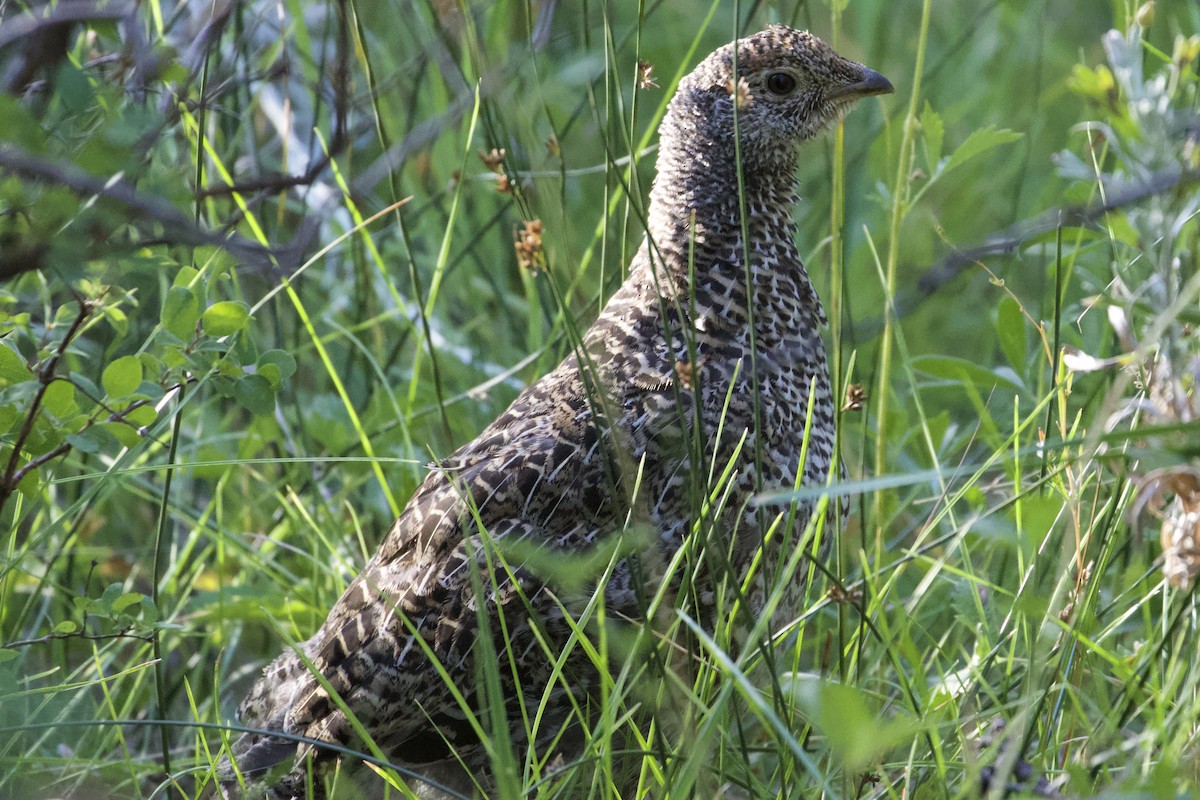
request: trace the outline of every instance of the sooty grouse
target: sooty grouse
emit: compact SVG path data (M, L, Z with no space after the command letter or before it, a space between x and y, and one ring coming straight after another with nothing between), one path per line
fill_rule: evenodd
M524 392L481 435L432 468L372 558L312 638L273 662L238 710L244 725L283 735L244 734L231 748L250 797L303 797L315 771L338 755L294 736L366 750L346 712L348 708L391 762L439 780L456 771L486 787L489 757L470 718L488 729L475 661L480 617L491 629L512 742L545 745L588 696L596 669L577 644L555 673L554 662L574 631L563 616L580 614L593 593L555 583L552 556L601 551L620 537L627 547L591 579L602 584L607 619L645 619L646 605L664 580L692 600L692 614L711 629L718 590L736 588L761 553L756 575L747 583L742 607L757 615L771 586L764 575L797 545L812 508L801 505L790 531L764 536L773 519L747 502L758 490L827 482L833 457L835 412L820 333L824 314L792 239L798 147L864 96L893 91L886 78L840 56L809 32L774 26L715 51L681 82L663 121L645 241L631 263L628 276L570 357ZM701 535L710 543L698 565L680 568L671 558ZM793 586L776 610L775 619L790 619L802 587ZM224 791L241 797L243 784L226 764Z

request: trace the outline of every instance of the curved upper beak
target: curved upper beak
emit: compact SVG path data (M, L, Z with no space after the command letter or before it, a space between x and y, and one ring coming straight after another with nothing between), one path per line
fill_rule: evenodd
M827 95L827 99L833 99L850 96L855 98L875 95L893 93L895 89L888 79L873 70L863 67L864 76L860 81L837 88Z

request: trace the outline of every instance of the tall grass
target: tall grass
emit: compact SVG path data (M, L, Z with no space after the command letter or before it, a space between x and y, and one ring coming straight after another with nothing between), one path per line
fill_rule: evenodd
M1194 596L1161 580L1155 534L1174 494L1153 495L1155 474L1195 466L1195 378L1187 379L1196 354L1195 93L1195 6L1100 10L1081 4L998 3L901 15L887 3L763 5L675 1L655 4L285 5L286 13L241 3L183 95L201 108L139 99L102 55L138 50L107 23L82 24L72 35L69 64L7 111L18 130L0 143L35 149L34 124L49 156L108 178L117 172L216 230L229 225L248 241L287 242L314 224L300 260L259 263L208 245L156 245L168 228L141 228L100 201L11 171L0 188L2 233L47 237L55 263L0 286L0 467L8 461L30 407L41 414L15 464L51 451L57 424L73 446L5 495L0 608L0 797L198 797L211 790L216 762L239 729L232 710L266 660L315 630L433 460L470 438L569 349L621 277L641 233L656 127L679 76L730 35L779 20L810 27L897 84L897 98L862 104L829 139L808 145L798 239L827 302L836 386L868 385L865 407L843 411L840 444L849 474L833 487L760 498L781 537L795 503L852 501L854 513L836 532L817 522L774 563L757 564L775 588L805 580L804 613L779 632L764 613L749 637L724 623L706 632L686 600L663 590L647 598L647 626L619 625L596 593L582 592L570 607L575 633L565 648L539 641L561 686L569 656L580 655L598 671L597 701L576 711L588 734L579 752L557 746L543 701L524 709L528 730L552 740L528 751L492 734L507 663L502 629L480 674L479 732L489 743L497 797L975 797L1015 780L1027 762L1071 796L1184 796L1197 790ZM211 187L309 167L336 140L336 86L348 88L350 143L310 187L217 193L197 202L178 176L197 175ZM684 574L725 554L707 526L726 502L727 464L704 463L695 535L662 574ZM206 18L150 2L142 12L146 36L186 57ZM599 582L644 532L633 526L601 559L569 565L578 586ZM512 239L530 219L542 220L543 271L518 268ZM1148 376L1170 362L1181 392L1166 419ZM233 334L218 335L235 309L188 317L193 299L201 311L225 300L251 314ZM74 402L37 374L57 354ZM410 791L377 750L366 755L404 797ZM1107 27L1133 32L1124 51L1099 46ZM1127 348L1103 312L1111 306L1137 341ZM833 536L836 558L815 563L802 556ZM637 59L651 64L660 87L638 88ZM745 614L730 584L718 620ZM106 229L115 245L88 250L90 225ZM490 580L518 557L497 543ZM1076 210L1126 198L1118 209L1088 218ZM953 257L998 235L1011 246ZM476 153L505 149L495 173ZM1168 106L1155 117L1138 91ZM99 397L94 424L77 416ZM1039 213L1066 208L1047 228Z

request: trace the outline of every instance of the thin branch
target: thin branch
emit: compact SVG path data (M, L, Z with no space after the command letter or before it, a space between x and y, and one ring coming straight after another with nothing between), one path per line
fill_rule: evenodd
M1200 170L1168 170L1151 176L1146 181L1122 187L1108 193L1106 202L1086 206L1080 205L1052 209L1032 219L1018 223L990 237L978 246L964 250L956 249L929 268L918 280L916 289L908 291L895 301L896 316L900 318L910 314L968 267L988 258L1015 254L1029 241L1054 231L1059 225L1079 227L1091 225L1108 213L1179 188L1190 188L1200 180ZM883 327L882 317L853 327L853 334L857 340L864 341L878 336Z
M65 440L54 448L28 462L13 473L11 484L14 489L27 474L55 459L64 455L72 449L70 443ZM144 399L132 402L126 409L112 412L102 423L120 423L129 424L126 418L130 412L145 405L149 405L150 401ZM79 432L86 430L96 423L96 420L88 420ZM8 496L0 496L0 507ZM7 487L0 486L0 490Z
M232 0L217 0L212 6L205 23L191 38L190 44L180 57L179 62L187 71L186 79L168 88L160 102L159 111L165 115L164 123L169 124L177 118L178 113L177 108L178 104L198 77L203 67L207 53L212 46L219 41L231 18L236 5Z
M0 34L0 51L17 42L25 41L31 36L47 28L80 22L101 20L108 21L119 19L129 13L134 6L134 3L107 4L94 2L90 0L62 0L57 3L44 5L45 13L41 15L30 13L5 21L3 30Z
M210 230L201 227L162 198L140 192L118 176L106 179L87 172L73 165L40 158L15 145L4 143L0 145L0 174L8 173L65 187L81 196L94 196L123 206L129 219L157 223L161 228L160 241L174 245L214 245L224 249L245 265L265 271L290 270L298 263L316 231L316 225L301 225L289 244L268 248L235 233ZM0 281L25 272L43 269L47 250L28 248L23 258L0 258Z
M350 74L349 51L346 11L343 5L339 3L336 63L332 71L334 103L334 125L333 134L323 155L315 161L300 175L272 174L228 185L215 185L199 189L197 195L200 199L261 191L274 192L314 183L336 157L345 150L350 140L347 123L350 100L349 78Z
M0 645L4 649L13 649L38 644L45 644L53 641L67 639L80 639L90 641L103 641L117 639L133 639L143 642L147 642L151 639L150 635L141 635L130 633L130 627L121 631L109 634L88 634L81 631L66 633L52 633L41 637L19 640Z
M90 317L93 305L85 301L80 303L80 309L54 353L39 369L36 375L38 386L17 437L14 442L4 473L0 478L0 510L4 507L20 481L28 471L18 468L20 456L38 418L44 398L59 363L71 342L81 329L85 321Z

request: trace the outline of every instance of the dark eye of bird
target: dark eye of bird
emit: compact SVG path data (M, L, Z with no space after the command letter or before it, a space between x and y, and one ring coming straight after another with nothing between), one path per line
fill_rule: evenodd
M791 93L796 87L796 79L791 75L784 72L777 72L769 75L766 82L767 89L774 94L779 95L786 95Z

